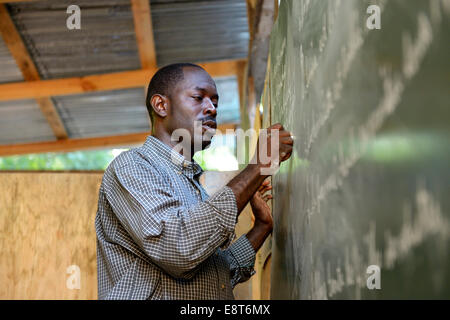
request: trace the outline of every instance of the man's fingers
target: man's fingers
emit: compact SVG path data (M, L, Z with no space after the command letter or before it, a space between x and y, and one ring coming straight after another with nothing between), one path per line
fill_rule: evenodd
M266 180L258 187L258 191L261 191L264 187L269 185L270 184L270 180Z
M262 194L263 194L271 190L272 188L272 186L268 186L266 187L259 192Z
M269 129L275 129L282 130L283 128L282 124L278 123L277 123L273 125L268 128Z
M292 137L289 136L289 137L284 138L280 139L280 142L284 144L291 145L295 144L294 143L294 139L293 141Z
M281 130L280 132L279 130L279 137L292 136L291 132L285 130Z
M272 186L270 185L262 185L258 188L258 192L262 193L261 194L261 195L268 191L272 189Z
M289 159L292 154L293 149L291 148L288 148L284 149L284 150L280 152L280 159L281 161L285 161L285 160Z
M260 192L262 191L265 186L266 185L262 184L258 187L257 191Z
M286 155L282 155L282 161L286 161L287 160L291 157L292 153L292 151L290 152L284 154Z

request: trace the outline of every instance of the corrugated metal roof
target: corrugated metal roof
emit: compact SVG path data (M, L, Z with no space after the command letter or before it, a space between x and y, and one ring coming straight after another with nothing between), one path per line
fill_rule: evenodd
M140 64L134 29L133 17L129 0L108 1L104 0L82 0L75 2L81 9L81 30L67 30L66 20L69 16L65 11L72 1L62 0L60 1L43 1L9 4L8 6L13 20L22 36L27 47L37 66L42 78L47 79L140 69ZM248 31L246 5L245 0L210 0L206 1L151 1L151 6L157 61L160 66L176 62L201 62L242 58L247 57L249 36Z
M0 35L0 64L1 68L0 77L0 83L23 81L23 76L14 59L11 55L3 40L3 39Z
M69 30L66 25L66 19L70 16L66 12L67 7L74 2L63 0L61 1L44 1L10 4L8 6L12 18L22 36L27 47L43 79L47 79L113 72L140 69L140 64L134 30L134 23L129 0L112 1L100 0L90 0L75 1L81 9L81 30Z
M119 90L104 92L99 92L80 95L76 95L57 97L53 98L55 104L68 132L70 138L91 137L125 134L129 133L149 131L150 129L148 115L145 105L145 95L144 88L134 88L136 89Z
M44 117L35 100L18 100L14 101L0 102L0 126L1 130L0 139L0 144L12 144L45 141L51 141L55 140L53 132L49 126L47 121Z
M247 57L249 35L248 30L246 4L245 0L222 0L200 1L160 1L151 1L151 6L153 26L158 65L164 65L177 62L195 62L234 59Z

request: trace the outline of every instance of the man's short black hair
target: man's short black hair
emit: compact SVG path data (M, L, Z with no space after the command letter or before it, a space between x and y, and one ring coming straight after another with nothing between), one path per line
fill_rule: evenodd
M146 99L146 103L147 109L149 113L151 121L153 125L153 109L151 105L151 99L154 94L159 94L164 95L170 97L172 88L175 87L178 82L184 79L183 68L186 67L192 67L199 68L203 70L203 68L195 64L189 63L178 63L165 66L161 68L155 73L150 82L148 87Z

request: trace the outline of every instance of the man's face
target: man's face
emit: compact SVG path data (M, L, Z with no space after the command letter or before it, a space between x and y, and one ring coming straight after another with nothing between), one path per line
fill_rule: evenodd
M177 84L171 93L170 100L170 112L167 121L169 132L172 132L177 129L185 129L193 138L190 143L192 149L196 146L202 150L209 146L214 132L217 127L216 120L218 101L219 99L215 83L208 73L201 69L193 67L183 67L184 75L184 79ZM195 152L200 150L192 150Z

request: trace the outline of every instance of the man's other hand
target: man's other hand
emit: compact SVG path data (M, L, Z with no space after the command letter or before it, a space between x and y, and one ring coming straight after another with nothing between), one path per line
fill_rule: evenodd
M250 201L251 206L255 219L255 225L259 225L264 226L271 230L272 230L273 226L273 220L271 212L271 208L269 206L267 202L272 198L272 194L264 194L273 188L272 187L269 180L265 180L261 185L255 193Z

